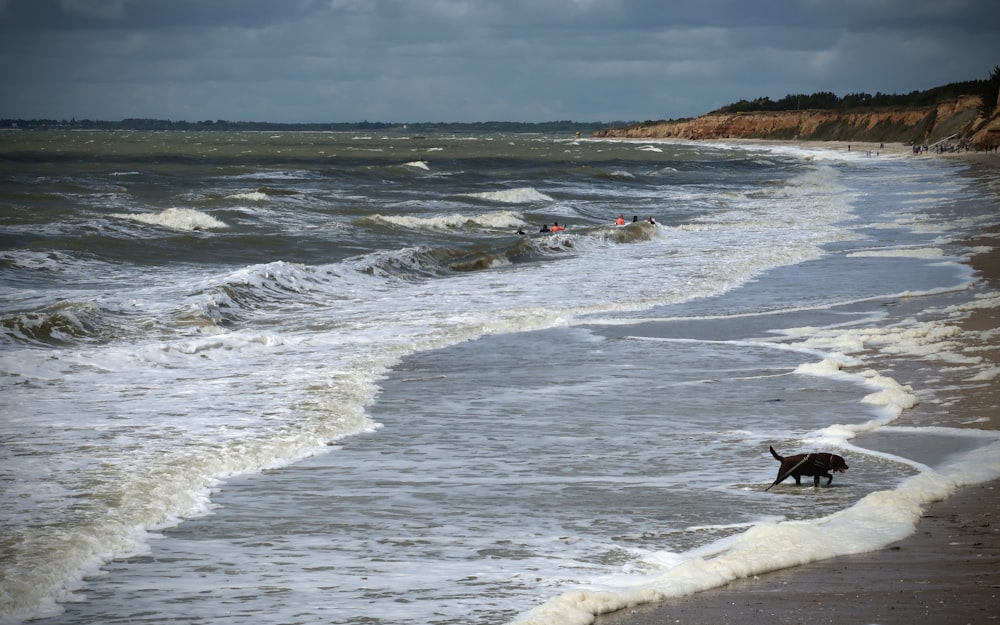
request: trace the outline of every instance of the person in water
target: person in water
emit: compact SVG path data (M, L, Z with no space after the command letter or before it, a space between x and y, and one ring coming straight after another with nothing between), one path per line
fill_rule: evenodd
M566 228L565 227L558 224L558 222L554 222L553 226L550 229L551 232L557 232L562 231Z
M615 223L620 226L625 224L626 223L623 215L619 215Z
M651 224L656 225L656 223L653 217L651 216L647 218L647 222Z
M539 232L546 233L551 232L550 228L549 228L548 224L543 224Z

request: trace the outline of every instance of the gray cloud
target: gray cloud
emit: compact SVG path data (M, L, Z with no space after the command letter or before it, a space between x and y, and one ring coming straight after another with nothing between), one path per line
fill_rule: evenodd
M1000 59L1000 4L991 0L703 0L681 3L649 0L72 0L0 0L0 68L8 83L0 95L0 117L102 118L147 117L196 120L349 121L616 120L692 116L741 98L819 91L907 92L959 80L984 78Z

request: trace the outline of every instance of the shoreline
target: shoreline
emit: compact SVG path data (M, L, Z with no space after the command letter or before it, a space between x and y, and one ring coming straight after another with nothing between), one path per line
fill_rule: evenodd
M712 143L741 144L762 146L781 145L803 148L811 148L827 151L859 154L868 157L876 158L880 156L909 157L918 159L933 158L940 158L995 168L1000 167L1000 153L973 150L967 151L938 153L931 151L918 154L913 152L911 146L900 143L885 143L861 141L830 141L747 139L706 139L701 142Z
M843 623L891 625L945 625L1000 622L995 611L1000 590L1000 573L996 567L1000 556L1000 496L1000 480L965 488L925 510L914 534L877 552L845 556L776 571L750 579L737 580L722 587L687 596L604 615L594 620L597 625L724 625L746 622L793 623Z
M715 589L597 616L595 625L726 625L741 622L804 623L870 623L882 625L1000 623L997 609L1000 587L1000 479L960 488L946 499L927 506L912 534L878 551L824 560L735 581ZM1000 397L993 384L969 383L946 393L946 407L938 407L956 418L952 426L1000 431L1000 420L989 416L1000 411ZM1000 329L1000 309L980 308L958 323L964 332L959 340L993 364L1000 363L1000 348L979 333ZM1000 288L1000 225L994 225L965 243L985 250L971 257L969 262L990 289ZM970 153L912 155L916 158L941 157L969 162L973 167L1000 167L1000 154ZM776 143L847 151L847 142L771 142L754 140L755 145ZM902 154L901 146L888 146L880 152ZM852 144L852 150L867 149L866 144Z

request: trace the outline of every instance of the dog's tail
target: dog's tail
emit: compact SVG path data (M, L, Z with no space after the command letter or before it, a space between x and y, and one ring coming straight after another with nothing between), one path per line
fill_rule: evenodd
M784 458L777 453L774 449L773 446L769 446L769 448L771 455L777 460L781 462Z

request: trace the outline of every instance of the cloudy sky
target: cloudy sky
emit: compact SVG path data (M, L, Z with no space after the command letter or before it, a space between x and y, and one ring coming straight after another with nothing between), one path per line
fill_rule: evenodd
M194 121L214 119L292 122L548 121L557 120L596 121L641 120L694 116L740 99L821 91L906 93L957 81L985 78L1000 61L1000 0L0 0L0 118L116 119L139 117Z

